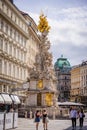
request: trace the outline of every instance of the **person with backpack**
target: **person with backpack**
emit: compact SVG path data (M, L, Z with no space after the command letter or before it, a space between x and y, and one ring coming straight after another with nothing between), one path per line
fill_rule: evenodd
M43 126L44 130L48 130L48 123L49 121L48 116L46 110L43 110L42 114L42 118Z
M79 122L80 130L83 126L83 124L85 115L83 111L83 108L81 108L79 112Z

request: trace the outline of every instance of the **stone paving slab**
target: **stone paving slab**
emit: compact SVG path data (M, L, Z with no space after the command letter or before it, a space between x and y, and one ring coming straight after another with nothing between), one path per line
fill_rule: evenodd
M71 120L49 120L48 126L48 130L72 130L71 124ZM36 130L35 127L34 119L30 119L20 118L18 120L18 128L14 129L11 130ZM85 118L84 122L84 126L82 130L87 130L87 118ZM39 125L39 130L43 130L43 127L42 120ZM77 120L77 125L76 130L79 130L79 120Z

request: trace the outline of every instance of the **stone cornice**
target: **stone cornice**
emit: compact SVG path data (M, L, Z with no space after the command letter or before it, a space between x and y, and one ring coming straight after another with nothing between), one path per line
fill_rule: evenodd
M13 4L10 4L12 3L8 1L10 0L2 0L4 1L8 4L11 9L16 13L17 16L18 14L18 18L19 16L21 20L27 25L27 23L23 16L21 14L19 9Z
M5 40L10 42L11 43L12 42L14 46L16 46L20 49L25 52L27 51L27 49L19 43L15 41L13 41L15 40L11 38L4 33L2 32L0 32L0 36L5 39Z
M4 58L5 59L9 60L9 61L21 66L25 67L26 68L27 67L28 68L27 64L23 62L18 59L15 59L17 58L10 56L12 55L8 55L5 51L4 53L1 49L0 54L0 56Z

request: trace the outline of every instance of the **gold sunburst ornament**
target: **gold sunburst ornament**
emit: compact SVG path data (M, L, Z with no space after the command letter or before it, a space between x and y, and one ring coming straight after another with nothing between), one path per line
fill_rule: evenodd
M47 32L49 32L50 28L51 28L48 23L47 18L43 13L39 16L39 19L38 30L42 33L46 31Z
M43 80L39 80L37 86L40 90L41 89L43 88Z
M53 96L53 94L49 93L46 94L46 100L45 98L47 106L52 106L53 104L53 100L52 102Z

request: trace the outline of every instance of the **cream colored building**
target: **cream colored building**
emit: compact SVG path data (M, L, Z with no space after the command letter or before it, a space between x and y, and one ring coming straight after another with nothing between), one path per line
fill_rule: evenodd
M37 32L38 32L37 27L37 26L34 21L29 15L25 13L20 11L15 5L10 2L10 0L1 0L0 3L0 92L11 93L12 93L13 87L14 89L13 93L14 93L20 96L26 97L26 91L25 91L21 89L21 91L16 91L18 87L19 88L22 87L25 82L27 81L27 77L29 77L29 70L34 67L35 59L36 54L39 52L39 47L40 41Z
M73 69L72 67L71 74L71 101L75 101L80 102L84 104L87 104L87 61L83 61L85 62L81 62L83 63L79 65L74 67Z
M14 88L21 87L23 82L25 82L28 75L27 58L26 60L27 50L27 43L29 35L28 34L28 24L25 19L21 14L19 10L8 0L0 0L0 92L6 92L4 93L11 92L12 88ZM22 94L22 90L21 92L16 92L19 96L20 94L24 96L24 94Z
M27 45L27 57L26 55L27 64L29 68L33 68L35 65L34 66L36 55L39 51L40 40L38 36L38 31L36 23L34 21L27 13L21 12L21 13L24 17L26 20L28 24L28 33L29 37Z
M87 96L87 61L86 61L82 63L81 68L80 74L81 76L81 91L82 89L81 93L82 95Z
M80 82L81 82L80 79L80 66L79 65L74 67L73 67L71 71L71 86L70 99L72 101L74 101L81 100L77 97L80 96L80 89L81 91Z

